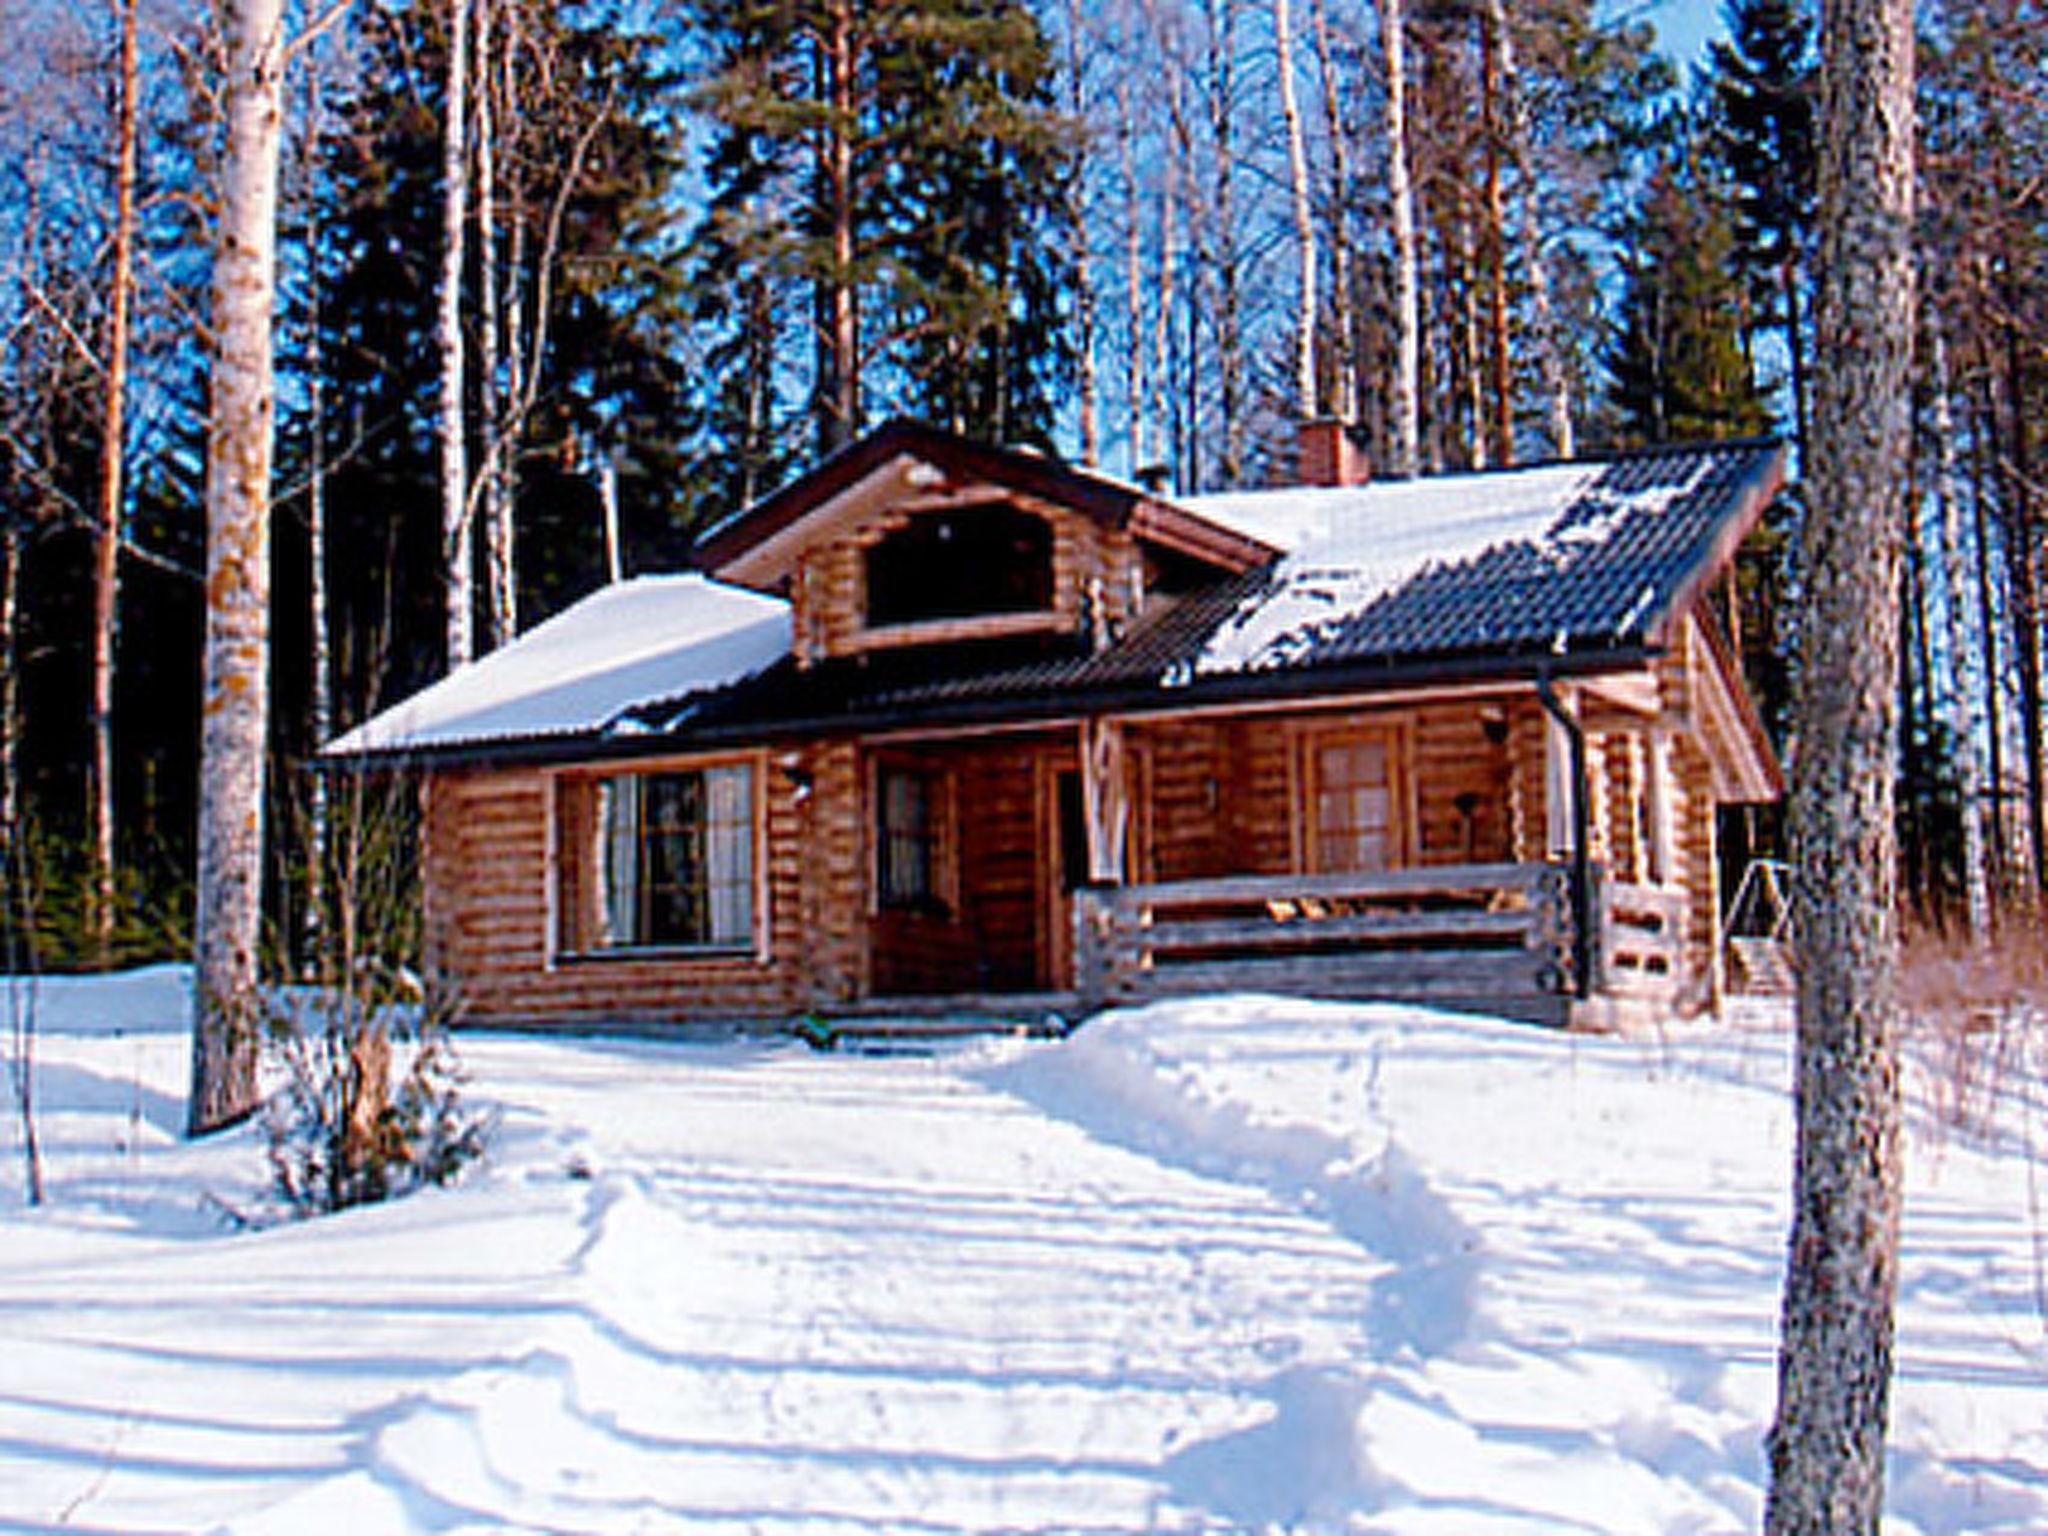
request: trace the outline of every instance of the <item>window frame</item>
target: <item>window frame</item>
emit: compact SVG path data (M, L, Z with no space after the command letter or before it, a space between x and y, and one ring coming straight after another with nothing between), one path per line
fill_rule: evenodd
M1300 725L1295 732L1292 756L1293 796L1293 838L1296 870L1303 873L1376 873L1415 865L1417 820L1410 766L1411 729L1406 719L1327 721ZM1330 869L1324 858L1320 753L1327 747L1368 738L1383 745L1387 770L1388 817L1385 859L1379 870Z
M869 844L869 911L874 914L906 915L951 920L960 908L957 847L956 780L951 768L903 754L881 754L872 760L868 777L867 836ZM886 823L889 780L899 777L915 779L923 785L926 857L924 890L916 895L892 897L887 888L885 869L890 830Z
M586 765L550 774L548 903L550 962L610 964L643 961L724 961L767 958L767 796L771 781L761 754L654 760L610 765ZM708 783L709 774L736 769L745 773L747 867L743 887L747 900L745 931L742 937L698 941L601 942L608 925L610 834L603 811L603 785L618 781L694 776ZM573 812L571 796L589 797ZM712 886L706 880L705 900L710 901Z
M947 633L1004 635L1036 632L1057 621L1060 600L1061 540L1057 522L1041 510L1006 500L988 500L947 507L921 509L892 524L859 549L858 629L869 644L911 643L931 633ZM877 560L887 562L891 546L918 538L941 523L978 515L1000 516L1029 524L1044 543L1043 601L1014 606L982 607L961 613L876 613L877 586L893 593L899 578L877 582Z

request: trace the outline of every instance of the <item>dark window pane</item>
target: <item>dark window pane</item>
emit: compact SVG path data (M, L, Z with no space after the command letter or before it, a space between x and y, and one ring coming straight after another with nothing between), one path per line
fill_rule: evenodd
M866 551L868 623L878 625L1042 611L1052 607L1052 533L1045 520L1000 503L920 515Z

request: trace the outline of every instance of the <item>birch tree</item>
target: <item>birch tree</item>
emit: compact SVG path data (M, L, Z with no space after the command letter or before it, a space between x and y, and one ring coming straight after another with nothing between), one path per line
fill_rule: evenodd
M1386 73L1384 115L1393 260L1395 352L1390 408L1394 457L1391 469L1395 477L1413 477L1420 469L1420 311L1416 225L1406 107L1406 24L1402 0L1381 0L1382 51Z
M1273 10L1278 90L1288 147L1290 201L1298 260L1298 311L1296 328L1295 383L1297 412L1304 420L1315 416L1317 407L1316 330L1318 318L1317 283L1317 256L1304 129L1295 91L1290 0L1274 0Z
M103 359L104 387L98 517L93 536L91 699L91 747L87 777L91 873L91 927L104 961L113 935L115 915L115 809L113 727L115 652L118 624L119 558L123 524L130 316L136 227L139 81L136 0L119 0L119 43L116 88L115 210L109 278L110 290Z
M443 556L446 576L445 604L446 665L450 671L470 661L474 651L474 574L465 437L465 349L461 305L468 203L467 150L467 41L469 0L446 0L447 43L442 156L442 239L436 337L440 369L440 408L438 434Z
M1806 540L1806 593L1792 786L1799 976L1793 1219L1785 1288L1766 1530L1776 1536L1877 1532L1882 1512L1901 1194L1894 801L1903 486L1909 482L1914 193L1913 0L1828 0L1821 25L1820 238Z
M193 1054L187 1128L196 1135L231 1123L254 1109L260 1010L258 960L263 865L264 767L268 705L269 526L274 402L272 314L276 291L275 255L284 63L283 0L223 0L220 18L225 53L223 194L214 249L211 411L206 458L207 605L203 672Z

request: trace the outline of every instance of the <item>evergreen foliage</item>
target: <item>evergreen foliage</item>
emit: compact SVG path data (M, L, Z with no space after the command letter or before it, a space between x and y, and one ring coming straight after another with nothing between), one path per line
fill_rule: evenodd
M717 334L710 356L721 379L703 401L706 438L732 449L717 488L728 506L775 477L805 435L827 450L853 440L870 414L906 410L977 436L1050 446L1069 357L1063 318L1071 278L1063 252L1064 184L1073 171L1071 131L1052 105L1052 59L1033 11L1013 0L884 0L856 5L847 0L692 0L687 12L712 53L694 98L716 127L704 166L709 198L692 246L696 316Z
M587 461L595 451L617 463L627 547L636 565L671 566L681 557L689 511L675 432L687 382L681 303L667 236L681 131L662 43L604 7L524 8L520 117L498 139L501 189L496 248L503 310L523 316L530 336L544 301L544 346L528 362L532 402L506 455L515 470L522 616L535 623L603 581L598 501ZM354 93L341 103L322 184L325 286L321 308L329 397L327 429L331 547L370 554L334 567L340 698L347 719L429 680L439 672L440 530L418 512L434 485L434 284L438 246L442 7L416 0L369 28ZM490 424L478 394L467 404L474 464ZM473 292L463 306L472 328L483 322ZM478 252L466 283L476 288Z
M1625 233L1621 261L1625 286L1607 360L1616 439L1629 446L1752 435L1767 428L1771 417L1741 344L1746 310L1740 285L1731 277L1734 236L1725 198L1693 154L1673 153L1656 167Z

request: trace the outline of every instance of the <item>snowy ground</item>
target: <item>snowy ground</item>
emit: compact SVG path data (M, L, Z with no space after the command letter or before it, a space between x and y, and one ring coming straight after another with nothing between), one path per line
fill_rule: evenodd
M229 1234L209 1198L249 1208L263 1177L253 1132L182 1145L183 977L158 971L43 988L40 1081L51 1203L22 1211L14 1125L0 1150L0 1529L116 1531L1018 1531L1727 1532L1756 1529L1789 1154L1783 1035L1754 1026L1692 1031L1655 1044L1582 1039L1404 1009L1216 999L1116 1015L1063 1044L983 1043L920 1057L818 1056L803 1048L470 1038L473 1095L505 1107L490 1163L461 1187L330 1220ZM2048 1136L2008 1073L2003 1092L1966 1102L1970 1131L1942 1130L1923 1107L1913 1143L1893 1473L1893 1532L2048 1531L2048 1348L2029 1137Z

